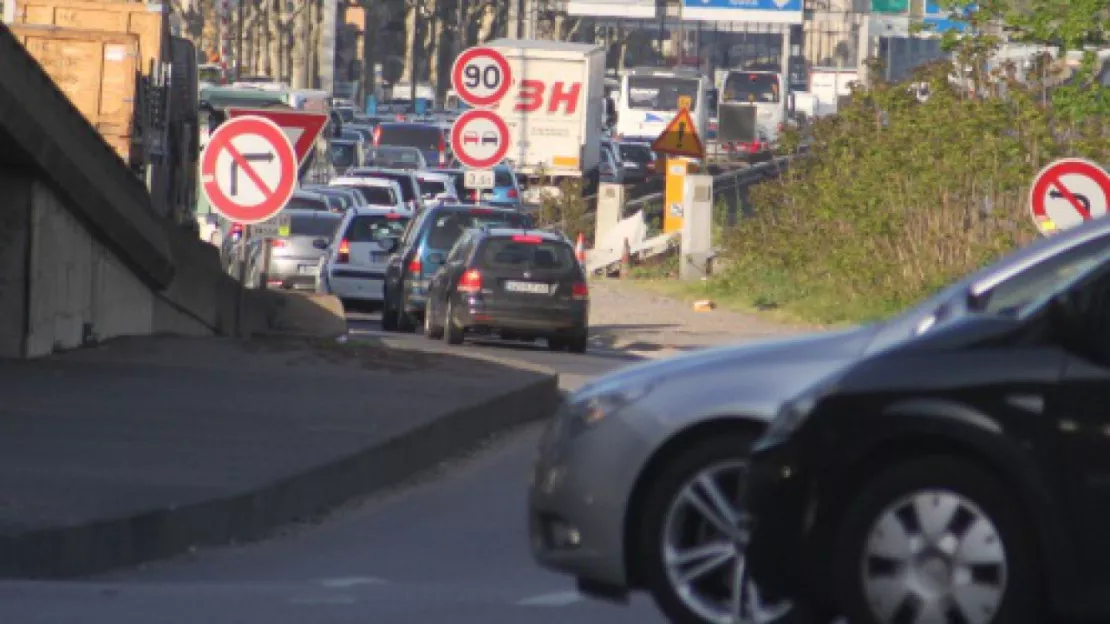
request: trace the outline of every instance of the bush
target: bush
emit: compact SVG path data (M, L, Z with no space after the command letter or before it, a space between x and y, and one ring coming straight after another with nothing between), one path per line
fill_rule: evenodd
M547 228L557 228L573 240L581 232L588 239L592 238L593 228L592 216L588 214L588 207L587 202L582 195L582 180L577 178L566 178L558 185L558 194L545 194L535 215L539 226Z
M870 88L857 88L837 116L817 120L810 126L813 141L810 156L797 162L782 178L752 188L753 211L723 237L728 269L713 281L717 291L736 294L763 307L787 307L809 320L828 322L868 320L890 314L1038 235L1028 213L1027 196L1035 171L1057 157L1076 154L1101 162L1110 161L1110 134L1101 116L1071 115L1075 111L1044 100L1040 84L1023 85L999 75L974 84L969 94L952 83L953 64L944 62L921 68L913 80L930 84L930 96L924 103L903 86L885 83L874 70ZM1081 94L1087 98L1096 85Z

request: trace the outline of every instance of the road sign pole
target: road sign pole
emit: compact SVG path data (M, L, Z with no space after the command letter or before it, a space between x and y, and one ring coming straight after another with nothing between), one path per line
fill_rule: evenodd
M244 227L239 243L237 252L238 264L238 276L239 286L237 296L235 327L235 334L237 337L244 338L248 337L243 324L243 313L245 305L246 292L245 281L246 270L245 268L247 255L246 250L250 241L250 227Z
M269 270L271 262L272 246L273 238L263 238L261 244L263 245L259 283L258 288L264 290L268 288L269 278Z

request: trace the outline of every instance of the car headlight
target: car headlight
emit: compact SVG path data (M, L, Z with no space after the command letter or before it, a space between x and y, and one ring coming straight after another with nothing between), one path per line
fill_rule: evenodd
M564 413L565 422L568 428L568 436L572 437L593 426L618 412L625 407L641 399L649 393L653 387L652 383L608 389L579 399L574 399L568 404Z

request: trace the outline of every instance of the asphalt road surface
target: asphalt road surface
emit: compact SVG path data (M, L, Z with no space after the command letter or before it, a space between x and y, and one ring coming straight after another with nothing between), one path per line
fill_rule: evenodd
M291 527L260 542L207 550L86 581L0 583L0 621L27 623L69 621L81 622L204 623L228 622L309 624L343 622L399 624L433 622L499 624L563 623L600 624L651 624L664 621L647 596L636 596L627 607L582 598L574 590L572 579L540 569L529 556L525 522L526 485L540 426L535 425L506 434L466 457L448 463L389 492L355 502L321 520ZM572 389L594 376L636 360L617 351L598 350L584 355L548 352L542 341L532 344L490 342L463 346L549 367L561 373L564 388ZM352 315L351 340L369 340L381 335L425 349L458 349L414 335L383 334L374 315Z

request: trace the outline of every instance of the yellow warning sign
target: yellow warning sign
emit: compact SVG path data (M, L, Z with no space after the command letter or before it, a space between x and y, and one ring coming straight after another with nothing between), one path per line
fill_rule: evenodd
M689 109L692 105L692 100L691 96L686 95L682 96L679 96L677 101L679 109Z
M683 156L700 159L704 157L704 150L688 108L683 107L661 134L652 144L651 149L656 152L673 156Z

